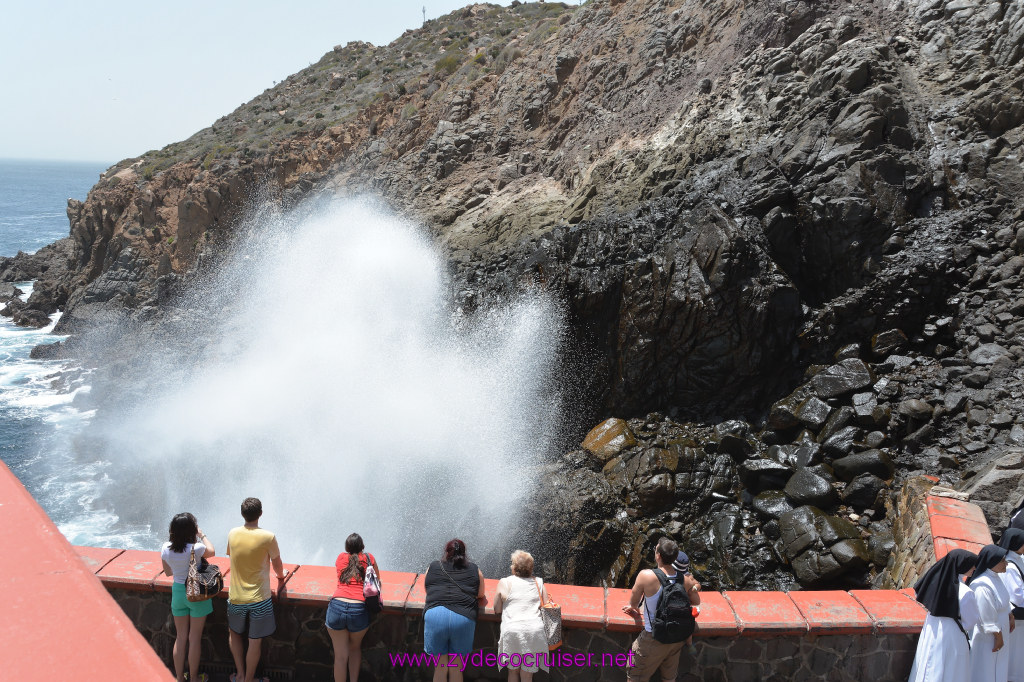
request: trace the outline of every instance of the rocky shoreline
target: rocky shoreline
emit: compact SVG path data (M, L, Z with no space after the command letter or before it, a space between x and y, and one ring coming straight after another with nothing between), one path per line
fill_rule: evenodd
M548 291L566 306L585 402L569 427L590 445L555 458L542 472L551 482L532 505L553 580L624 585L661 533L674 534L690 552L703 579L713 587L827 587L881 584L891 548L891 501L902 482L922 471L970 492L998 527L1008 504L1023 495L1015 452L1024 445L1024 294L1020 285L1024 260L1024 10L1019 3L935 0L888 3L595 0L577 8L555 3L469 6L382 47L350 43L185 141L112 167L83 202L69 202L70 237L35 255L0 260L0 281L39 280L25 308L5 310L31 325L58 308L64 311L57 332L75 334L61 346L41 347L35 357L80 353L84 337L103 328L108 348L134 333L157 339L192 277L215 265L253 214L368 192L424 223L450 260L453 305L469 310L527 289ZM110 394L139 381L124 358L110 372Z

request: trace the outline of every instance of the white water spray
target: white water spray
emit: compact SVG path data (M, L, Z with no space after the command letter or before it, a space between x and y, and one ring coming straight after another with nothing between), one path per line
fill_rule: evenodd
M550 447L561 416L553 382L564 324L556 305L542 295L530 296L466 317L449 309L444 263L416 227L365 203L347 202L291 225L287 216L265 221L236 251L223 271L193 295L192 305L215 305L222 311L216 329L200 332L218 341L193 353L197 358L154 358L149 371L156 387L149 400L98 426L111 480L107 503L125 520L150 523L161 540L173 513L191 510L222 551L228 529L241 523L238 506L247 495L261 498L265 510L261 525L277 532L285 562L332 564L350 531L360 533L385 570L422 570L450 537L461 537L477 557L498 546L531 484L527 471ZM158 380L163 371L175 374L172 387Z

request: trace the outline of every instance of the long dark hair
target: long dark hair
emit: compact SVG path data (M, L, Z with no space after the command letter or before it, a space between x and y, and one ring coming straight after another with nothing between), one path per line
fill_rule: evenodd
M445 546L442 562L452 562L455 569L461 569L465 568L468 562L466 552L467 554L466 546L464 542L456 538L448 542Z
M171 551L178 553L184 552L187 544L194 544L197 539L198 531L197 520L191 513L183 512L174 516L169 525L169 539Z
M345 583L350 581L358 575L360 581L365 580L365 568L359 562L359 553L364 550L364 543L360 535L356 533L352 533L346 540L345 545L345 550L349 555L348 565L345 570L339 578L340 582Z

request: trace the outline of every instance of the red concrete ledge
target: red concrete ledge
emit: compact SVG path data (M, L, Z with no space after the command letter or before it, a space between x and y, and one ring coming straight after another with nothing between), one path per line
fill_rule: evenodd
M831 591L795 591L788 594L808 624L808 631L815 634L852 634L872 631L874 623L869 615L857 600L847 592Z
M97 572L125 551L124 549L110 548L75 546L74 548L79 557L93 573Z
M122 554L121 550L104 551L86 550L87 559L83 561L5 464L0 461L0 542L12 550L0 554L0 601L3 605L3 616L0 620L0 677L5 680L74 680L78 682L106 682L112 678L139 680L172 680L173 676L93 573Z
M982 510L976 505L952 498L930 495L925 498L936 560L941 559L953 549L965 549L976 553L984 546L992 542L992 536Z
M697 636L733 636L741 633L740 625L733 607L723 594L718 592L701 592L700 614L697 619Z
M701 613L698 619L698 636L726 636L740 634L751 636L801 634L806 632L844 634L907 630L924 621L917 611L921 608L905 594L891 591L863 591L870 608L851 593L840 591L815 592L710 592L702 593ZM638 632L642 625L620 610L629 601L629 590L547 584L552 599L562 607L563 623L569 628ZM161 573L148 577L151 572L160 568L159 553L127 550L79 548L84 555L95 556L96 565L111 556L97 573L109 588L169 591L171 579ZM282 601L313 605L326 604L334 594L337 571L332 567L287 564L290 573L285 589L274 595ZM384 571L381 576L385 612L414 614L423 610L425 599L421 574ZM229 557L214 557L213 562L221 566L227 584L230 580ZM483 621L498 621L490 601L480 614ZM485 579L485 593L492 600L498 580Z
M803 635L914 633L919 631L924 619L924 609L914 600L912 591L857 590L852 592L829 591L758 592L754 591L704 592L701 596L701 612L697 620L697 637L737 636L760 637ZM552 599L562 607L563 623L567 628L639 633L642 624L623 613L621 607L629 602L629 590L547 584ZM149 575L162 568L158 552L96 548L79 548L108 588L169 591L171 579L161 573ZM273 595L281 602L325 607L334 594L337 570L333 567L286 564L290 574L283 589ZM384 613L415 616L422 612L425 599L422 574L384 571L381 576ZM499 622L500 616L494 616L492 600L498 580L485 579L485 589L489 602L480 615L480 621ZM221 566L227 584L230 580L229 557L215 557L212 561Z
M563 623L571 623L571 627L586 629L603 629L606 624L605 602L606 603L604 588L594 587L579 587L570 585L552 584L545 583L550 598L561 607Z
M805 634L808 630L808 624L787 592L741 592L723 592L725 598L732 607L737 619L740 634L751 636L776 635L794 635Z
M849 594L859 602L873 622L873 631L877 634L915 634L921 631L926 614L924 607L903 591L885 590L854 590Z

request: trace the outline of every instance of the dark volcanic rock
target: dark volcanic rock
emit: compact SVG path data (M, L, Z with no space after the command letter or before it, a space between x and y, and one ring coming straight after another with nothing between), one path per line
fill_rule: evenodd
M13 282L37 280L43 277L54 279L66 276L73 266L72 261L73 243L69 236L43 248L33 254L26 254L20 251L15 257L0 257L0 282Z
M925 401L918 399L909 399L901 402L898 407L898 414L920 420L927 420L932 417L933 409L931 405Z
M851 577L855 579L870 559L867 549L860 537L859 531L849 522L834 516L829 516L813 506L803 506L781 515L779 522L781 535L780 542L783 552L790 560L798 580L804 587L821 587L836 583L840 578Z
M755 494L765 490L779 489L785 487L793 473L793 469L772 459L758 458L745 460L738 468L740 478L746 488Z
M736 460L741 460L754 452L755 447L749 435L749 425L742 421L732 420L716 425L714 431L719 451L732 455Z
M793 468L809 466L821 462L821 447L815 443L804 444L774 445L767 450L767 456L782 464Z
M832 409L827 403L815 397L811 397L799 406L796 415L797 419L809 429L816 430L822 426L826 421L831 413Z
M853 508L862 510L873 507L879 492L885 488L885 481L871 473L864 473L855 477L845 488L842 495L843 502Z
M852 452L857 441L861 438L863 431L859 427L853 426L847 426L838 431L822 443L822 448L825 454L834 457L841 457Z
M16 313L27 308L27 304L19 299L11 299L0 311L0 315L11 317Z
M800 468L794 473L785 486L785 493L795 507L806 505L810 505L826 509L835 506L839 500L839 495L827 480L805 468Z
M892 329L872 336L871 343L872 352L877 356L882 357L886 356L895 351L902 349L906 344L908 340L906 335L901 329Z
M11 284L3 283L0 286L0 302L5 303L9 302L21 296L24 292Z
M895 470L895 466L891 459L883 450L869 450L837 459L832 464L835 473L841 480L851 481L858 476L865 473L870 473L887 480L891 478Z
M776 490L769 490L756 495L753 499L751 505L757 513L766 518L777 519L786 513L791 511L795 508L783 492Z
M988 464L971 479L965 490L971 501L982 508L990 525L995 528L1007 526L1010 512L1024 497L1024 448L1008 448L1006 452Z
M846 359L816 375L811 382L818 396L825 399L836 397L867 387L874 381L871 371L863 361L858 359Z
M14 312L12 319L16 325L26 327L42 328L47 326L50 322L49 316L44 312L40 310L29 308L24 308Z

